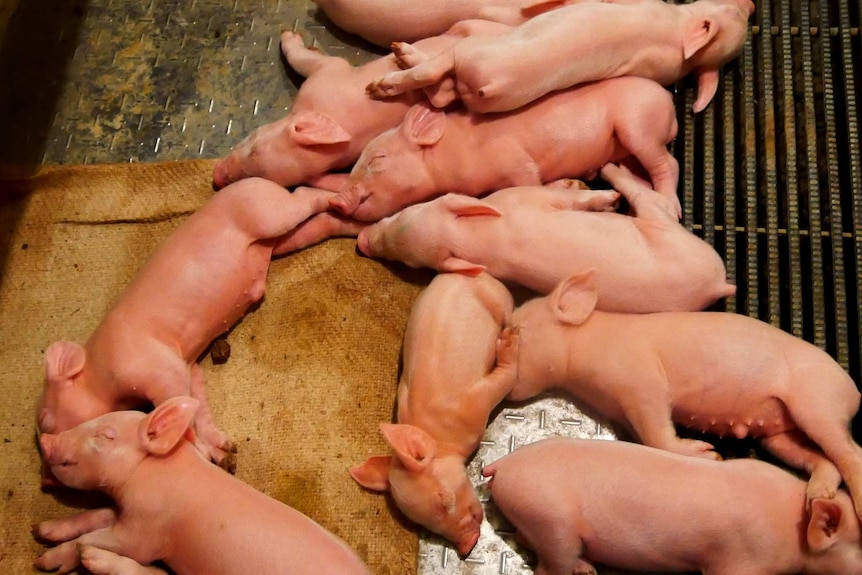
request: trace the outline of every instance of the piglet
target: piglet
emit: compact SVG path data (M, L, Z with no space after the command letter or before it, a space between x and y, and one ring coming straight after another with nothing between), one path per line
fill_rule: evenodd
M711 575L776 575L798 573L809 575L845 575L862 572L860 525L847 492L840 490L832 499L816 498L806 505L805 483L781 468L751 458L720 462L690 458L627 442L563 438L551 438L526 445L484 468L483 475L491 477L490 488L494 502L515 528L518 538L538 553L537 575L565 575L595 573L593 562L628 570L674 572L700 572Z
M460 554L468 554L478 540L484 511L466 474L465 461L479 446L491 412L510 390L515 375L507 358L508 350L496 345L502 326L509 321L513 305L512 296L502 284L487 274L471 277L454 274L440 274L421 292L412 309L405 333L402 352L403 367L397 391L397 424L381 424L380 429L393 452L392 456L375 456L349 470L352 476L361 486L378 491L390 491L397 506L412 520L453 542Z
M87 511L67 519L47 521L35 527L35 536L61 544L44 552L35 562L36 568L67 573L79 563L78 546L84 546L84 557L98 562L101 573L132 560L142 565L162 560L176 575L263 573L369 575L368 569L345 543L300 512L269 497L203 460L188 440L198 401L189 397L174 397L160 404L150 414L134 411L111 412L56 435L45 433L40 436L42 452L54 475L65 485L76 489L103 491L116 502L116 512ZM93 548L110 552L93 554Z
M481 19L515 26L540 13L568 4L584 0L435 0L431 2L419 2L412 0L312 0L334 24L346 31L357 35L379 46L388 47L394 41L412 42L442 33L460 21L475 19Z
M713 434L761 438L763 446L787 464L810 472L807 501L834 497L843 477L854 500L857 512L862 517L862 449L854 442L848 427L860 404L860 394L854 382L835 360L816 346L757 319L738 314L722 312L664 312L649 314L614 313L595 310L598 294L595 268L563 279L550 295L528 301L513 312L512 327L518 332L517 381L508 399L523 400L551 388L563 389L609 420L623 424L643 444L682 454L718 458L709 442L678 437L673 423Z
M287 30L281 33L281 47L289 65L306 78L294 99L290 113L280 120L260 127L239 144L227 157L218 161L213 169L213 183L217 188L246 177L260 176L286 186L302 183L319 184L328 172L345 168L354 163L369 140L383 131L399 124L410 106L426 97L420 92L409 92L385 102L371 100L365 93L365 86L375 77L400 68L391 54L354 68L343 58L329 56L305 47L301 36ZM475 22L468 25L457 26L443 35L422 40L415 45L428 53L436 53L463 36L480 29L487 35L493 30L506 31L508 27ZM428 90L437 99L448 97L436 95L436 90Z
M668 85L692 72L698 76L698 96L693 108L696 113L703 110L713 98L718 85L720 68L739 54L747 36L747 21L754 8L752 0L698 0L691 3L679 3L644 1L623 5L611 2L582 2L541 14L514 28L507 34L491 38L478 35L461 41L433 57L420 58L415 47L403 44L394 47L397 53L406 53L419 63L410 69L388 73L368 85L371 96L383 98L436 83L448 75L454 75L458 95L472 111L486 113L516 109L550 92L586 82L627 75L640 76Z
M149 258L84 345L67 341L53 342L45 351L45 386L37 407L38 430L56 434L110 411L158 404L171 397L190 394L202 400L196 423L198 445L206 455L230 470L234 465L235 445L215 427L206 401L204 372L196 361L212 340L232 327L250 306L262 298L271 257L284 252L281 242L290 240L289 232L309 217L326 209L332 193L307 189L291 193L272 182L254 177L226 187L180 225Z
M542 293L549 293L563 279L577 271L595 266L599 288L598 309L609 311L642 312L703 309L720 298L734 294L735 287L727 283L724 264L711 246L682 227L668 212L670 202L644 185L625 169L608 164L601 173L618 191L597 191L570 189L560 186L507 188L480 199L452 194L409 207L360 231L356 245L364 255L398 260L414 267L428 266L443 271L474 274L486 271L503 281L512 281ZM620 192L629 202L635 216L602 211L613 206Z
M484 115L472 113L463 109L446 113L427 104L417 104L408 111L401 126L386 131L369 142L351 171L348 182L331 205L345 215L362 221L373 221L394 213L403 207L450 192L474 196L512 186L538 185L564 178L593 177L604 164L632 157L645 169L657 191L674 201L673 214L678 217L680 210L677 196L678 164L665 146L677 135L677 121L671 94L655 82L641 78L627 77L598 82L552 94L516 112Z

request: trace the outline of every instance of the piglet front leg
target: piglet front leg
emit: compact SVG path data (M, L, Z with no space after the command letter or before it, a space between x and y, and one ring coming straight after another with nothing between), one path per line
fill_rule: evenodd
M87 545L122 553L122 545L114 532L113 526L83 534L72 540L64 542L47 550L34 560L34 567L42 571L54 571L60 574L69 573L82 563L78 551L79 545Z
M548 194L550 204L562 209L569 209L577 211L608 212L615 212L619 206L620 193L614 190L593 190L588 187L581 180L571 179L563 179L544 184L545 188L568 190L570 196L563 201L558 194Z
M117 520L117 511L111 507L88 510L63 518L43 521L33 526L32 531L34 538L42 542L58 543L72 540L86 533L109 527L115 524Z
M144 566L130 558L119 555L110 551L87 545L80 545L78 549L81 564L94 575L168 575L166 571L154 566Z

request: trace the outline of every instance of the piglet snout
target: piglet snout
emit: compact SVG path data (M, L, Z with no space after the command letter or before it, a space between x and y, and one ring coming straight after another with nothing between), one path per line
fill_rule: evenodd
M66 465L71 465L77 462L75 460L63 454L58 436L53 434L44 433L39 437L40 448L43 460L47 466Z
M369 236L372 234L369 227L364 229L360 231L357 237L357 247L362 254L373 258L373 254L371 250L372 242Z
M737 2L740 7L740 9L747 12L750 17L755 11L755 3L751 0L737 0Z
M213 170L213 184L216 189L220 189L230 184L229 172L227 164L228 159L220 159L216 164Z
M55 436L47 433L40 434L39 441L40 449L43 460L47 463L51 463L51 459L54 452Z
M456 546L459 555L466 556L470 553L477 543L480 537L480 533L477 526L475 532L469 534L459 541Z

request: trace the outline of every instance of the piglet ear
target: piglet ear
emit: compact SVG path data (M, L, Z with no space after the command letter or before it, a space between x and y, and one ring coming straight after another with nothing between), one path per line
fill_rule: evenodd
M807 539L810 550L816 555L824 552L836 543L843 513L840 504L834 499L816 498L811 501L811 509L809 522L807 530Z
M717 69L713 68L702 68L697 71L697 79L698 83L697 98L692 109L694 113L698 113L705 109L714 97L718 87L719 81L719 73Z
M430 146L435 144L439 141L443 134L445 123L445 113L438 109L425 105L420 104L414 106L409 109L403 122L403 132L406 138L411 142L419 146Z
M291 125L291 138L300 145L316 145L341 143L350 141L352 137L339 123L328 115L316 112L303 112L297 113Z
M527 0L522 2L520 8L522 16L526 18L531 18L548 11L558 8L567 4L566 0Z
M84 367L86 354L85 349L77 343L65 341L52 343L46 350L45 357L46 379L48 383L58 383L69 380L79 374Z
M425 470L436 454L436 441L424 431L414 426L406 424L395 424L381 423L380 429L386 441L394 451L395 455L408 471L419 472Z
M687 22L683 43L683 55L685 60L689 60L700 50L707 46L712 39L718 34L720 26L716 19L708 17L693 17Z
M441 200L446 209L457 217L485 216L502 217L502 214L492 205L480 199L473 197L455 193L451 193L445 195Z
M182 440L193 421L196 412L199 406L199 400L189 397L172 397L159 405L141 421L139 428L139 435L143 448L151 454L159 456L169 453Z
M550 298L554 313L558 320L566 324L579 325L585 321L595 308L597 302L596 269L592 268L584 272L572 276L562 281L555 289Z
M480 275L486 268L485 266L473 263L463 259L453 256L449 256L442 261L438 271L453 273L458 273L473 277Z
M375 456L367 459L363 464L355 466L350 469L350 474L353 479L363 487L376 491L389 491L389 485L388 476L391 464L391 456Z

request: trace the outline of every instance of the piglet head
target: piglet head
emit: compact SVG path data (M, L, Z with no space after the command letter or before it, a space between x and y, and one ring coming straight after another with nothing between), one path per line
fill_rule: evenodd
M235 147L228 156L218 161L213 169L213 183L216 188L221 188L241 179L254 176L266 178L284 186L290 186L305 182L309 179L320 175L338 164L352 137L336 120L325 114L307 111L291 113L280 120L259 127Z
M726 63L738 56L747 38L749 16L754 12L754 4L749 0L700 0L688 6L692 11L685 25L683 45L683 56L692 68L696 70L698 81L698 96L692 110L697 113L705 109L714 96L717 89L719 78L719 69Z
M89 490L97 489L110 493L124 484L144 458L151 456L166 456L186 437L191 437L190 427L199 404L196 399L188 397L175 397L165 401L148 414L136 411L123 411L111 412L81 424L58 434L44 433L40 436L40 446L43 458L52 473L62 484L76 489Z
M357 246L362 253L368 256L400 261L412 267L431 267L439 271L460 273L475 276L485 270L485 266L475 264L453 255L447 238L446 227L457 221L465 222L474 217L501 217L501 212L483 200L457 194L447 194L431 201L413 205L362 230L357 239Z
M43 391L37 406L37 432L57 433L71 428L82 422L100 415L111 409L86 387L86 350L80 345L73 342L62 341L51 344L45 352L45 379Z
M45 350L45 380L43 390L37 404L37 435L44 433L58 433L72 428L85 421L92 419L110 411L113 407L101 396L91 391L87 385L86 349L75 342L62 341L53 343ZM54 486L58 484L47 466L43 465L42 474L42 486Z
M437 144L442 136L445 123L445 114L426 103L413 106L408 111L401 125L380 134L369 142L354 165L345 188L331 202L331 206L344 215L363 221L375 221L392 214L406 206L434 195L434 186L424 156L425 150Z
M849 495L841 489L832 499L816 498L810 502L810 515L806 533L808 550L804 572L821 574L856 573L862 572L862 545L860 545L860 524Z
M352 477L362 486L377 491L391 491L395 503L408 518L453 542L460 555L467 555L478 541L483 514L483 509L466 474L463 459L455 454L446 456L438 455L437 442L421 429L405 424L381 424L381 431L394 452L392 456L369 458L364 464L354 467L350 471Z

